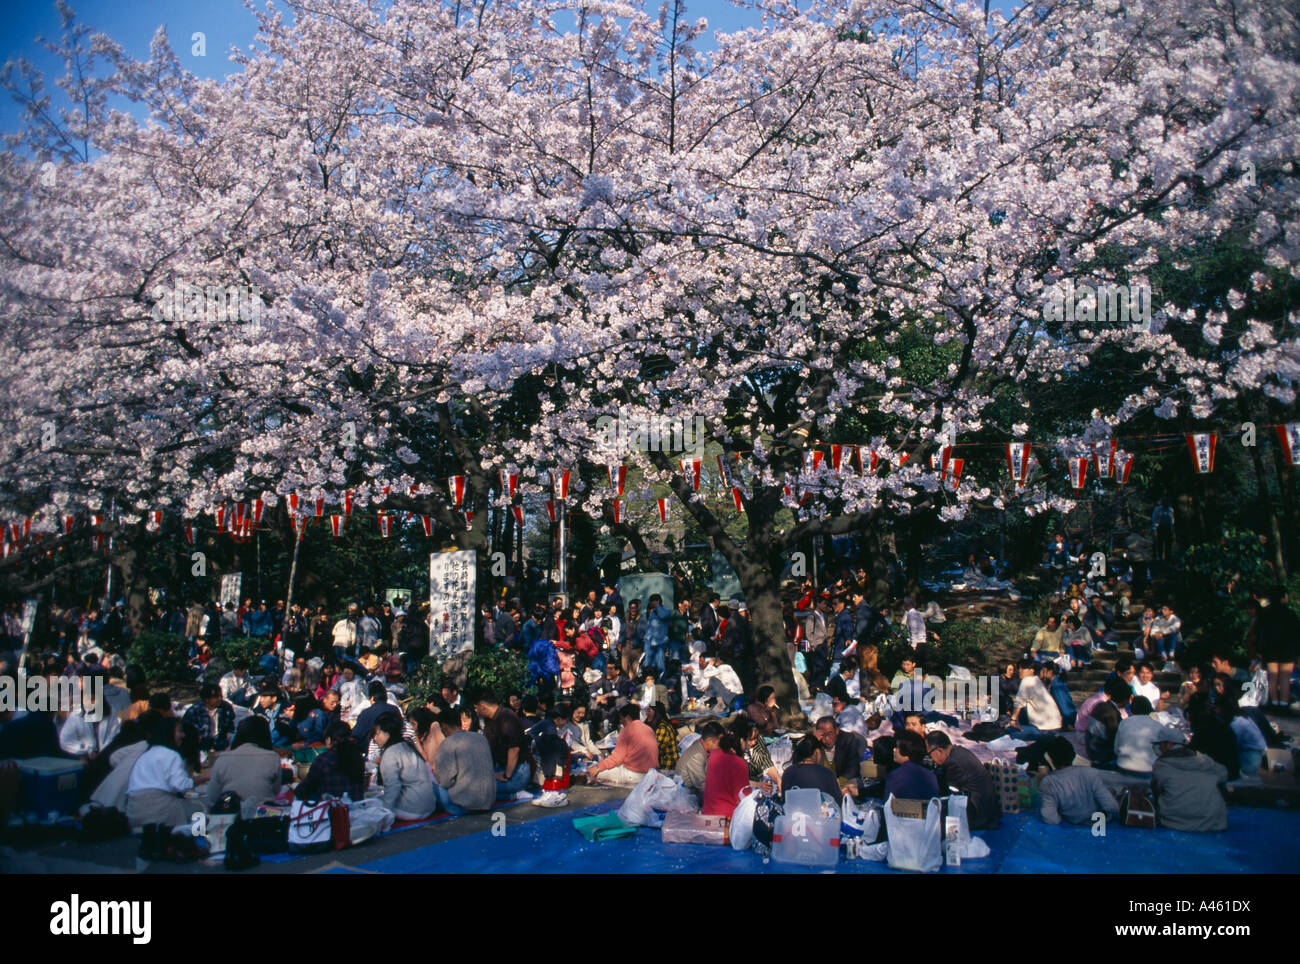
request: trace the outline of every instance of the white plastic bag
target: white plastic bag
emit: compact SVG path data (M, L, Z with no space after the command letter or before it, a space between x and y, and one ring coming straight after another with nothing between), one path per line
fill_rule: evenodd
M740 851L748 849L753 840L753 825L758 803L759 795L752 787L745 787L740 790L740 798L731 818L729 834L730 843L734 850Z
M888 863L894 869L917 871L929 873L939 871L943 864L941 848L941 807L938 798L932 798L927 805L926 816L922 819L899 817L892 812L894 798L891 794L883 809L889 844Z
M815 721L825 716L833 716L832 698L826 692L819 692L813 700L813 712L808 716Z
M699 810L694 797L680 782L652 767L625 800L617 814L624 824L657 828L662 827L663 819L661 812L694 812Z
M967 814L968 796L955 794L946 797L948 819L956 818L958 822L958 853L964 857L970 844L971 838Z
M350 839L353 846L391 828L395 820L395 813L385 807L378 798L369 798L352 802L349 808Z
M850 795L845 794L841 805L841 840L856 839L860 847L865 844L871 844L880 836L880 815L879 808L871 805L858 806Z
M868 734L865 718L858 709L850 707L842 711L836 719L837 725L840 729L849 731L866 738Z
M963 860L986 858L990 855L991 851L989 847L985 841L979 838L971 837L962 855Z
M783 771L792 762L793 754L793 743L789 735L781 737L767 746L768 753L774 765Z

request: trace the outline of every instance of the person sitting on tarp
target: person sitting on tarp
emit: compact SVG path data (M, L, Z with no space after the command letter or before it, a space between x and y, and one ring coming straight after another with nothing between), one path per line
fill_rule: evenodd
M695 730L699 738L694 742L679 756L675 770L687 788L698 794L702 794L704 790L709 755L718 747L719 741L725 731L721 724L715 721L708 721Z
M1062 717L1063 727L1073 727L1078 714L1068 687L1064 681L1057 675L1057 667L1052 663L1048 662L1041 665L1039 669L1039 675L1042 682L1056 703Z
M939 766L943 794L955 793L968 796L967 817L970 830L994 829L999 825L1001 817L1001 802L990 773L973 753L964 747L954 745L945 733L937 731L926 735L925 739L931 761Z
M1094 768L1072 765L1075 755L1067 740L1053 741L1044 759L1051 771L1039 781L1038 789L1041 818L1048 824L1056 825L1063 821L1073 824L1092 823L1097 813L1104 814L1107 820L1118 819L1119 803L1102 774Z
M1149 779L1156 759L1155 745L1159 742L1183 743L1187 740L1180 731L1164 725L1151 717L1152 709L1150 701L1145 696L1134 696L1130 702L1130 716L1119 723L1114 740L1117 770L1128 776Z
M780 785L783 795L793 789L810 788L819 789L835 800L840 796L841 790L833 774L824 763L824 753L821 745L812 734L803 737L794 747L791 765L784 770L781 777Z
M1093 707L1085 733L1085 751L1092 767L1102 769L1116 769L1115 740L1120 723L1126 715L1132 694L1129 684L1119 677L1106 680L1103 689L1103 698Z
M840 728L833 717L825 716L816 721L814 734L822 746L825 754L824 764L834 773L844 791L856 793L860 785L860 764L867 752L867 742L863 736Z
M887 800L890 795L904 799L929 799L940 795L938 780L933 772L923 765L926 755L926 744L924 739L913 731L905 730L896 735L895 759L900 765L889 773L885 780L884 794Z
M1037 674L1037 666L1033 660L1023 660L1019 665L1020 682L1014 702L1011 718L1008 724L1009 729L1019 729L1023 735L1034 736L1059 732L1062 725L1062 716L1056 702ZM1022 714L1027 718L1027 724L1022 726L1018 723Z
M1228 781L1228 770L1221 764L1181 743L1163 742L1159 745L1159 756L1153 767L1152 782L1159 825L1172 829L1193 832L1221 832L1228 828L1228 810L1221 787Z
M588 771L589 781L624 786L636 786L649 770L658 766L659 754L658 742L653 730L641 721L641 707L631 701L619 709L620 728L618 739L612 754Z
M214 683L205 683L200 687L199 701L188 708L182 718L182 722L193 727L198 735L200 749L221 751L227 748L234 736L235 720L233 706L222 698L219 686Z

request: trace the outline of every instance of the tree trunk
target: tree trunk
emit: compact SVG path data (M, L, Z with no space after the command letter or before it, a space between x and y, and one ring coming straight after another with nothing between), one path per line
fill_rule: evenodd
M1276 508L1269 493L1267 475L1258 446L1251 446L1250 451L1258 493L1257 497L1260 505L1265 512L1272 553L1271 561L1274 566L1279 582L1284 583L1287 577L1287 570L1283 550L1282 532Z
M759 562L746 558L739 567L732 561L741 585L751 618L755 663L753 675L757 685L772 685L779 705L787 711L798 711L797 691L787 646L780 593L771 567L766 560Z

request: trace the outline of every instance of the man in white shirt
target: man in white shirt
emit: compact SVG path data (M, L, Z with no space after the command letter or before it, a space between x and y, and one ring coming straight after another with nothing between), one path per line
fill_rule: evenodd
M235 705L247 707L256 695L256 687L248 673L246 660L239 659L234 661L231 671L220 677L219 684L223 698Z
M69 714L60 731L59 740L60 747L64 752L85 758L93 758L117 736L120 726L117 716L108 709L107 704L96 706L96 687L87 685L84 677L78 680L80 690L81 704Z
M355 722L358 715L368 704L368 697L364 682L357 677L354 668L350 665L345 665L333 688L339 691L340 699L340 718L350 724Z
M1161 691L1159 687L1154 681L1154 669L1149 662L1144 662L1138 665L1136 677L1131 684L1134 695L1146 698L1154 710L1160 710L1162 701L1167 699L1170 694Z
M337 659L342 659L353 652L357 641L357 631L354 619L355 611L355 603L349 609L348 615L336 622L332 628L333 645Z
M1022 712L1027 716L1028 726L1019 727L1027 734L1058 732L1062 727L1062 719L1058 705L1038 676L1035 661L1025 660L1018 665L1021 679L1008 728L1016 728Z
M699 668L692 672L691 684L702 693L705 701L713 700L721 703L724 711L730 707L737 697L743 693L744 687L734 669L725 663L716 653L707 652L699 659Z
M908 608L904 617L904 622L911 645L914 650L924 646L927 640L927 629L924 615L916 608L910 596L904 601Z

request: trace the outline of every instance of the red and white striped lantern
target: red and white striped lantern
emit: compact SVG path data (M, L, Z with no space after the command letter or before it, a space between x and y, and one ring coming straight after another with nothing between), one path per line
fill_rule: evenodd
M449 478L448 482L450 495L453 505L458 508L463 504L465 492L466 480L466 475L456 475Z
M1285 463L1293 467L1300 466L1300 422L1292 422L1276 426L1276 430L1279 440Z
M701 474L701 460L695 459L688 463L683 460L679 460L679 465L682 472L691 483L695 491L699 491Z
M735 505L736 511L739 513L744 513L742 493L740 487L732 487L733 500Z
M956 491L963 468L964 464L964 460L959 458L951 458L948 462L945 470L943 474L944 482L951 491Z
M300 502L299 494L295 492L296 493L290 493L287 498L289 513L292 516L297 516Z
M668 499L664 498L659 498L657 501L657 506L661 520L661 522L666 522L668 518Z
M218 506L215 510L215 515L216 531L219 533L224 531L224 526L226 514L226 508L223 506Z
M1128 484L1131 469L1133 464L1134 457L1132 453L1122 452L1116 452L1114 458L1114 476L1118 485Z
M162 517L162 512L159 510L151 510L148 515L147 530L153 532L159 531L161 527Z
M553 500L547 500L546 503L547 512L551 522L553 525L557 520L557 508L556 510L557 503Z
M555 501L562 501L566 499L568 494L570 474L570 470L563 470L555 469L551 471L553 495Z
M611 488L615 492L616 498L621 498L624 493L626 480L627 468L625 464L620 464L614 465L612 464L607 466L607 471Z
M511 506L511 509L516 521L521 529L522 529L524 522L522 505L516 504Z
M332 534L335 539L339 538L343 532L345 519L342 515L332 514L330 517L331 528Z
M838 473L842 471L843 445L831 444L831 464L834 471Z
M378 522L381 534L384 539L389 538L391 534L392 522L392 517L387 514L380 514L378 517Z
M71 515L67 515L63 517L63 523L64 535L69 535L75 523L75 516Z
M254 530L259 526L262 519L265 507L265 501L262 499L255 499L251 505L251 519Z
M1006 443L1006 451L1010 477L1015 482L1024 484L1028 475L1030 444L1025 442Z
M499 473L502 493L511 501L515 499L517 492L519 473L512 473L505 469L501 469Z
M427 515L421 515L420 518L423 531L426 537L431 537L433 533L433 520L431 516Z
M189 523L185 523L183 527L184 533L184 537L187 543L191 545L195 544L196 535L193 524Z
M1077 491L1083 490L1085 486L1089 460L1087 457L1072 457L1067 460L1068 466L1068 476L1072 486Z
M617 499L612 500L613 514L613 519L615 524L621 524L623 516L623 509L624 501Z
M1198 474L1208 474L1213 472L1215 453L1217 445L1217 432L1188 434L1186 437L1193 463Z

